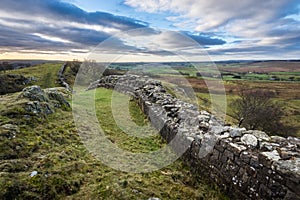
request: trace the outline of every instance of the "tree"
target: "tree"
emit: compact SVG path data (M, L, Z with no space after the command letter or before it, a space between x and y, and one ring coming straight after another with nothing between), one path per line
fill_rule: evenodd
M280 105L273 102L271 98L274 97L274 93L269 91L261 90L252 90L254 89L248 90L242 89L239 95L239 98L233 101L231 105L234 111L233 113L234 117L240 122L239 125L244 127L248 129L256 129L264 131L270 134L279 134L285 131L282 123L281 122L281 118L283 117L283 113L282 109Z

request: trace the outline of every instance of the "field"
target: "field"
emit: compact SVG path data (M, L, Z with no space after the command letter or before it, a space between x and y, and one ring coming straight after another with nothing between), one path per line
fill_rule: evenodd
M227 106L227 123L235 125L239 122L232 117L232 111L231 102L238 97L238 95L242 89L250 89L270 91L276 95L272 100L282 107L284 111L282 122L286 125L292 128L282 135L288 136L295 135L300 136L300 92L299 88L300 84L300 61L266 61L264 62L251 62L217 63L217 69L206 63L195 64L196 68L191 65L180 63L174 63L169 66L165 64L148 64L147 67L136 67L133 65L131 70L143 71L144 74L157 78L168 85L171 84L179 86L183 88L188 86L188 83L197 95L199 102L200 109L211 110L211 100L209 92L217 94L222 92L222 88L214 87L218 83L223 84L226 92ZM210 88L206 86L210 84ZM276 135L277 133L272 133Z

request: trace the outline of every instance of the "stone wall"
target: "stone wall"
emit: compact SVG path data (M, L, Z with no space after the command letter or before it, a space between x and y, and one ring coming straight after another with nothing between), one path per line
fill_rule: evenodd
M66 69L67 65L68 64L64 63L61 68L58 72L57 77L58 75L58 83L62 86L66 88L69 92L72 92L72 89L66 81L65 78L64 73Z
M89 89L100 87L110 88L131 95L136 98L143 111L149 118L153 126L159 130L161 135L166 141L171 143L173 149L177 152L185 151L182 158L189 166L194 175L200 178L204 177L220 186L228 195L234 199L300 199L300 152L299 154L300 139L291 137L285 138L277 136L269 136L263 132L255 130L248 130L241 128L226 126L206 111L198 111L194 105L179 100L167 93L160 82L152 80L146 77L141 77L133 75L127 75L121 76L113 75L111 76L103 77L90 85ZM182 139L172 143L171 140L180 134Z

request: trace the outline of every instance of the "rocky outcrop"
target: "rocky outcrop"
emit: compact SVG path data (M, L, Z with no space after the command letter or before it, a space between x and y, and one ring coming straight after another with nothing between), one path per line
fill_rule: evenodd
M51 114L55 112L55 108L66 108L70 107L69 103L68 102L65 98L62 92L60 92L58 88L51 88L43 90L38 86L32 86L28 87L23 89L23 90L18 97L18 100L28 114L39 115L47 115Z
M152 80L146 77L141 77L133 75L129 75L119 76L114 75L103 77L90 85L89 89L100 87L110 88L133 96L138 102L141 108L150 120L153 126L159 130L162 136L167 142L171 142L174 137L179 134L182 139L179 145L172 146L177 153L189 146L182 157L186 163L190 166L192 172L196 175L200 175L217 184L233 198L238 199L300 199L300 139L292 137L284 138L277 136L273 136L269 137L266 133L260 131L234 127L225 125L219 121L212 115L205 111L198 111L194 105L179 100L167 93L160 82Z

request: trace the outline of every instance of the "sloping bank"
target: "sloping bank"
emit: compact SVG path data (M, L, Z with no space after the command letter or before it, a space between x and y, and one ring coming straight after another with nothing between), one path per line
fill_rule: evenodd
M182 157L189 166L194 175L204 177L220 186L229 195L235 199L300 199L300 155L299 150L300 142L299 138L290 137L286 138L275 136L269 136L265 133L260 131L226 126L206 111L198 111L196 107L190 104L177 99L166 92L161 83L147 78L133 75L127 75L121 76L113 75L104 77L90 85L89 89L94 89L98 87L103 87L117 90L135 97L143 111L149 118L153 126L159 130L161 135L167 142L171 142L176 136L180 135L181 140L176 142L172 142L171 145L175 152L182 152L182 149L187 149Z

